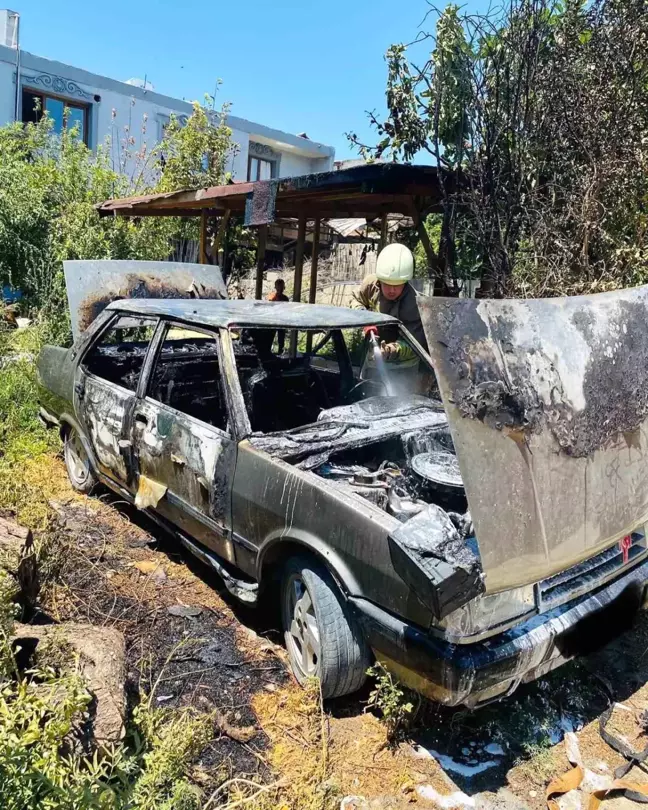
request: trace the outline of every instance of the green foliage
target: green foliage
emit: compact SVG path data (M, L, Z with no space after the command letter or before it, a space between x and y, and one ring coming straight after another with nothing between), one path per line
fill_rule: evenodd
M51 323L49 337L61 342L70 335L62 263L69 259L122 259L161 260L169 254L172 238L196 235L196 225L168 218L145 218L139 222L121 218L99 218L94 206L106 199L140 193L173 190L219 184L226 181L226 161L232 149L231 131L224 123L225 108L219 115L195 103L194 109L184 125L172 118L161 144L148 152L144 143L138 150L129 125L125 127L121 143L106 142L93 154L78 137L75 129L65 130L59 137L51 134L52 121L46 116L37 124L11 124L0 128L0 285L9 284L22 290L26 297L25 306L39 313ZM144 119L140 139L145 135L146 123Z
M424 225L434 249L438 252L441 236L441 230L442 224L440 215L431 214L426 219ZM420 278L427 278L428 274L428 258L421 241L419 241L414 248L415 268L415 277Z
M203 798L202 791L185 776L209 739L209 717L198 718L184 711L162 712L149 709L146 704L136 712L132 745L120 744L91 755L83 753L78 732L85 720L91 697L77 672L62 673L50 667L42 667L23 674L6 672L0 691L0 805L6 810L193 810L200 810ZM10 658L6 634L0 642L1 660Z
M470 278L477 269L486 295L542 296L594 292L648 281L648 231L645 211L648 195L648 60L644 46L648 33L648 16L643 5L632 0L568 0L557 4L549 0L515 0L506 6L493 6L486 14L461 14L453 4L437 15L435 32L421 32L412 47L419 49L429 40L432 44L427 59L411 61L410 46L396 45L387 51L386 119L370 115L380 138L372 148L350 138L368 156L410 161L426 150L441 169L441 214L436 256L428 257L431 270L449 288L460 289L457 279Z
M201 752L213 734L213 718L209 715L196 715L189 712L170 712L160 709L155 710L144 704L135 709L134 720L136 729L141 735L146 750L142 758L142 770L132 793L133 806L141 810L200 810L202 795L200 790L187 779L188 766Z
M218 113L216 123L213 119L214 113L194 101L192 114L185 123L180 122L176 116L172 116L165 130L165 137L154 153L162 162L162 168L156 190L163 192L181 189L195 189L222 184L226 178L226 163L231 150L231 129L224 124L229 109L227 105Z
M375 684L369 696L367 706L380 712L381 718L386 728L389 741L395 743L411 724L416 714L412 693L400 684L382 664L378 662L366 672L375 679Z

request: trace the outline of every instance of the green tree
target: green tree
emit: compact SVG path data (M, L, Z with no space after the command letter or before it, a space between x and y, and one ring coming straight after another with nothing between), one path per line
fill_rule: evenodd
M79 138L75 129L66 130L59 136L52 136L52 121L45 115L38 124L11 124L0 128L0 285L9 284L23 291L28 303L55 324L59 339L67 332L67 310L62 263L66 259L162 259L168 256L173 237L196 235L196 226L171 218L145 218L139 221L121 218L99 218L95 206L108 198L148 192L167 191L221 184L227 181L226 164L232 150L231 131L224 122L227 109L217 113L195 103L193 111L184 124L172 118L161 144L149 151L142 147L134 152L134 138L125 126L121 157L115 162L113 144L106 142L93 154Z
M595 0L586 4L578 0L513 0L504 7L481 15L461 14L451 5L437 17L436 32L417 37L416 48L430 40L429 56L420 69L410 59L411 48L400 45L388 50L387 117L371 116L380 137L376 147L364 147L365 155L410 161L426 150L439 167L442 184L442 226L437 251L427 251L430 267L447 289L458 290L461 280L477 270L485 295L552 295L601 290L637 283L648 278L648 250L646 225L648 124L648 15L641 0Z

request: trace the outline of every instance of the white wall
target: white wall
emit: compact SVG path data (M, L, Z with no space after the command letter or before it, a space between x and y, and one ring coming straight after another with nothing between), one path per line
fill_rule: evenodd
M313 158L309 156L299 155L292 151L286 151L282 150L281 167L281 176L286 177L301 175L316 172L326 171L332 168L332 159L322 158Z
M0 124L4 124L14 120L15 90L15 85L13 82L13 78L15 67L11 64L0 60Z
M21 56L21 86L25 85L87 104L91 147L96 148L110 138L110 154L116 167L131 173L138 162L134 157L124 163L126 150L136 154L146 145L145 154L149 153L161 136L160 122L172 114L189 115L192 108L188 103L136 87L22 51ZM249 140L271 145L275 151L281 152L279 175L283 177L325 170L333 166L334 150L330 147L230 115L227 122L233 131L233 140L239 147L228 167L236 180L247 181ZM14 120L15 76L16 50L0 45L0 125Z

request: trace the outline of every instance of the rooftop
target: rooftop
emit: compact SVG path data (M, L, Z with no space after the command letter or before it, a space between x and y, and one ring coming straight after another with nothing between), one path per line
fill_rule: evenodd
M265 327L325 330L335 328L354 328L397 321L390 316L374 312L326 305L246 300L179 299L122 299L111 303L108 308L135 314L167 316L183 322L219 328L239 327Z
M372 220L385 214L399 214L416 218L439 208L444 196L443 183L448 184L452 179L433 166L375 163L358 166L347 169L251 183L239 183L196 190L147 195L106 201L97 207L101 216L115 215L135 217L148 216L197 216L202 213L217 216L227 211L234 215L245 215L245 225L258 225L284 219L297 219L302 215L327 219L348 217Z

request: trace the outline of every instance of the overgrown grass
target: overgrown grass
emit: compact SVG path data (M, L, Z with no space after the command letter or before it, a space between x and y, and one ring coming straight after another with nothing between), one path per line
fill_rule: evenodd
M145 698L134 711L126 741L100 753L83 750L77 731L85 722L91 698L76 667L62 666L61 661L70 659L41 652L34 670L18 673L10 641L14 610L10 600L15 590L2 586L8 575L0 569L0 808L10 810L199 810L208 796L191 777L195 761L213 735L214 719L209 715L187 710L154 709ZM56 431L48 431L38 420L38 392L34 360L47 333L46 327L0 331L0 509L14 515L19 522L35 530L40 541L51 538L49 500L72 495L61 460L56 458L61 446ZM220 797L227 801L227 790Z
M0 508L13 512L20 522L34 529L43 529L47 526L48 501L66 486L63 472L53 459L60 446L56 432L47 430L38 419L38 401L36 372L33 358L37 355L43 340L43 331L38 328L23 330L7 330L0 333Z

